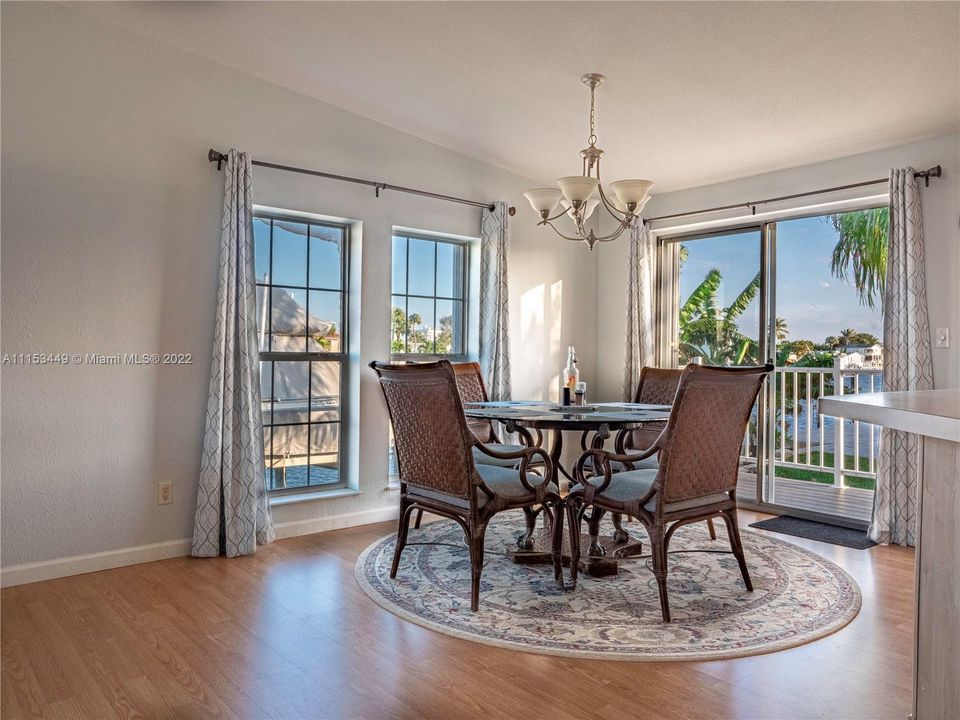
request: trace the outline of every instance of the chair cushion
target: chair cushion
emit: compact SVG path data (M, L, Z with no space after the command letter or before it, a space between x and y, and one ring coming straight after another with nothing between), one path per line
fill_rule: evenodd
M477 465L476 470L485 483L494 493L514 499L522 499L532 496L531 492L526 489L521 483L518 470L514 468L505 468L493 465ZM535 474L528 472L528 482L534 486L542 480ZM486 500L486 494L479 492L481 503Z
M632 463L635 470L648 469L658 469L658 457L655 455L636 462ZM626 465L618 461L611 461L610 465L612 473L620 473L626 471ZM589 458L585 464L585 469L593 470L593 458Z
M658 471L655 467L613 474L609 485L598 497L614 502L623 504L637 500L647 494L653 485ZM730 499L726 493L719 493L696 498L670 503L664 508L665 512L675 512L712 504ZM644 506L647 511L653 512L656 508L657 497L653 496Z
M478 448L474 447L472 451L475 465L481 465L496 466L512 468L518 466L521 460L517 459L501 459L492 457L482 452ZM507 453L520 451L524 449L524 446L518 445L495 443L485 443L485 446L497 452Z
M533 496L520 482L518 469L514 468L508 468L492 465L477 465L476 470L490 490L497 494L513 499L521 500ZM461 498L425 488L411 485L408 489L408 493L412 496L417 496L441 502L448 505L467 510L469 509L469 498ZM478 507L482 507L489 499L485 493L478 489L477 494ZM532 485L541 482L534 473L528 473L529 480Z

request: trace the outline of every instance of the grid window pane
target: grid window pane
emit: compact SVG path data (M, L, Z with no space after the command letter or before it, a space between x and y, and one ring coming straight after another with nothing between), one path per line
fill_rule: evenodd
M307 283L307 225L303 223L275 220L273 224L273 262L271 280L272 284L305 287Z
M272 471L268 476L272 489L282 489L292 487L300 487L308 485L309 445L309 428L306 424L285 426L279 425L273 427L273 456Z
M402 353L406 352L406 339L407 335L406 322L406 298L402 296L398 296L394 295L392 299L391 326L391 353Z
M434 330L435 326L434 313L434 300L425 298L409 297L407 321L408 345L407 352L414 353L434 353Z
M394 236L392 248L392 292L396 294L406 294L407 242L407 238L400 236Z
M308 403L310 387L309 361L278 361L274 363L273 376L273 425L300 423L308 421Z
M309 484L314 485L333 484L339 481L339 467L340 427L339 423L318 423L310 425L310 445Z
M258 283L265 283L269 282L270 263L270 223L269 219L259 218L254 218L253 225L255 256L255 278Z
M433 296L435 287L435 256L437 243L425 240L410 238L408 254L408 295Z
M315 288L340 289L342 276L342 247L343 233L341 229L327 226L311 225L309 229L310 235L310 253L309 286Z
M262 419L264 426L270 425L272 422L271 418L272 400L272 381L273 363L269 361L261 361L260 366L261 407L262 411Z
M258 343L258 347L261 352L269 350L269 345L268 286L256 285L256 292L257 321Z
M311 365L310 410L310 422L336 422L340 420L340 403L341 369L339 362L329 362L313 361Z
M437 244L436 295L438 297L462 299L464 290L463 283L463 261L464 249L462 245L442 242Z
M309 352L341 352L341 292L309 290L308 343L307 348Z
M271 352L304 352L306 348L306 321L307 315L305 307L307 292L299 289L273 287L271 293Z
M436 328L435 332L436 344L435 353L440 354L463 354L463 346L462 301L437 299L436 304Z
M272 440L273 428L265 422L263 430L263 435L264 461L267 485L268 490L273 489L273 478L274 458L272 448Z

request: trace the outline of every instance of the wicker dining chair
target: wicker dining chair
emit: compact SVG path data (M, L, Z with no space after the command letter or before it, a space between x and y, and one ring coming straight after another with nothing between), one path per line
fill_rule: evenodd
M571 529L571 582L575 586L580 552L579 529L582 507L589 506L637 518L646 528L650 540L653 569L658 586L663 619L669 623L670 613L666 587L668 546L674 532L683 525L719 516L725 521L732 552L738 561L746 590L753 591L738 529L736 493L741 445L751 412L764 379L773 370L773 366L734 368L691 365L684 368L666 426L652 446L639 454L618 453L592 448L581 456L574 470L579 483L567 498L567 511ZM634 463L656 454L660 455L658 468L612 473L611 462ZM599 470L592 476L585 469L589 462Z
M676 395L683 369L673 369L644 366L641 370L634 398L634 403L661 405L672 405ZM629 430L621 430L615 438L614 446L617 453L622 454L631 451L642 451L653 445L666 426L666 422L646 423L641 428ZM622 463L610 462L613 473L627 470L654 469L658 467L658 458L654 455L626 466ZM620 513L611 513L615 542L623 543L629 539L629 534L622 528L622 518ZM713 518L707 518L707 526L711 539L717 539ZM595 513L591 521L594 526L598 526L600 515ZM589 460L586 467L591 469ZM582 444L582 449L587 450L586 446Z
M485 531L491 518L500 511L550 503L557 499L549 483L550 458L540 447L526 447L511 453L497 451L481 443L468 427L456 382L455 372L447 360L437 362L402 365L374 362L369 365L378 375L393 426L401 490L399 528L390 576L395 579L406 542L411 512L421 509L452 519L463 528L469 548L471 567L471 610L478 610L480 579L483 565ZM517 468L477 464L474 460L474 449L494 458L519 462ZM555 541L553 560L555 581L562 587L560 543ZM541 475L527 472L533 462L548 470ZM562 523L554 522L555 529L562 528Z
M672 405L684 369L660 368L645 365L641 370L634 399L634 403L664 405ZM631 450L642 451L653 445L666 426L665 422L646 424L640 429L621 431L615 441L616 452L622 454ZM658 458L654 456L635 463L632 469L657 468ZM707 526L712 541L718 538L712 517L707 519ZM614 525L619 529L618 517L614 514Z
M452 363L460 396L462 403L487 402L489 398L479 363L475 362ZM502 443L496 433L493 423L489 420L467 417L467 426L482 444L500 453L515 453L523 449L526 445ZM485 465L496 465L506 467L518 467L519 461L514 458L506 459L497 458L484 453L479 448L473 448L474 463ZM418 509L414 522L414 529L420 528L424 511ZM532 441L537 445L541 444L542 439Z

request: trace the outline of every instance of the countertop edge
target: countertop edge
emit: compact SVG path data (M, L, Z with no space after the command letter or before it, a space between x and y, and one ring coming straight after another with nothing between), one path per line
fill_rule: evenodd
M899 408L895 408L857 401L857 396L828 396L819 399L820 410L823 415L867 422L898 430L960 443L960 418L955 418Z

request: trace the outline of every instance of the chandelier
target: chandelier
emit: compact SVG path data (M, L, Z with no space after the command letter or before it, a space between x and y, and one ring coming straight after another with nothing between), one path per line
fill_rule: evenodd
M565 239L586 242L591 251L598 242L612 241L640 221L640 214L649 199L649 191L654 182L646 180L621 180L609 184L616 197L616 201L608 198L601 183L600 162L604 151L596 146L597 138L595 131L595 89L604 82L606 76L596 73L587 73L580 80L590 88L590 109L588 146L579 153L582 158L582 175L563 177L557 180L558 188L537 188L523 193L542 220L537 225L547 225ZM619 223L617 228L609 235L597 236L592 228L585 228L584 223L600 205ZM573 220L576 235L565 235L553 223L563 215L569 216ZM552 215L559 204L562 208L556 215Z

